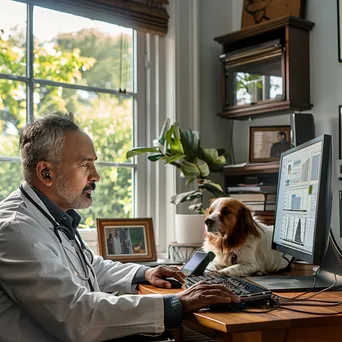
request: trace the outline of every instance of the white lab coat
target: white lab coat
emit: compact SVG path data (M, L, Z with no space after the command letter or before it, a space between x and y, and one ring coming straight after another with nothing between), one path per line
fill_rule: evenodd
M115 296L106 293L116 291L131 293L135 291L135 286L130 283L140 266L133 264L124 264L105 260L101 257L96 257L92 265L97 279L91 279L96 292L91 292L87 281L81 280L74 269L84 276L84 270L69 240L61 233L62 245L52 230L52 225L18 189L0 204L0 341L30 341L34 342L67 341L102 341L139 333L161 333L164 329L164 315L163 300L161 296L153 295L146 296L136 295ZM28 184L24 183L24 189L43 209L48 210Z

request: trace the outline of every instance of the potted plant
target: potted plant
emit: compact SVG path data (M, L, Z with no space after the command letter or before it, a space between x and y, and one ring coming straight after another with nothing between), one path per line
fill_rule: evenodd
M202 224L201 231L204 227L204 219L205 207L203 203L204 199L203 194L208 191L213 197L220 197L224 196L224 192L219 184L213 182L208 178L211 172L221 169L226 163L226 159L224 155L224 150L219 151L215 149L203 149L200 144L199 132L194 130L181 130L178 123L175 123L170 126L168 118L164 124L158 139L154 140L152 147L137 147L132 149L127 152L126 157L130 158L140 154L148 154L147 158L152 162L163 161L176 167L180 172L181 177L186 178L186 185L196 182L196 188L192 190L172 196L170 201L176 205L185 202L190 202L189 210L201 215ZM176 218L176 229L180 227L179 219ZM177 229L176 234L177 242L185 239L181 237L177 237ZM184 229L180 228L180 229L184 235ZM198 217L193 219L199 220Z

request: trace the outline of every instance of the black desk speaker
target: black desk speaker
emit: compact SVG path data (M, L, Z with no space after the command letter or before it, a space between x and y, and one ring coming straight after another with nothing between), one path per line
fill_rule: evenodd
M293 147L301 145L303 143L315 138L314 119L313 115L310 113L290 113L291 135L291 142Z

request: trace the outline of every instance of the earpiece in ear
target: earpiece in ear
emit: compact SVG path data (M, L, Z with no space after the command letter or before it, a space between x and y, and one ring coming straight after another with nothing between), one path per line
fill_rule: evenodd
M51 179L50 172L48 171L47 170L44 174L45 178L47 178Z

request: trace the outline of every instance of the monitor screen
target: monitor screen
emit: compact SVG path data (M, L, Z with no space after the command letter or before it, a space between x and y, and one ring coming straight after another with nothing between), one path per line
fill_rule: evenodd
M331 184L331 136L323 135L288 151L281 155L279 174L276 211L275 216L275 225L273 235L273 248L307 262L320 265L328 244L332 205Z

